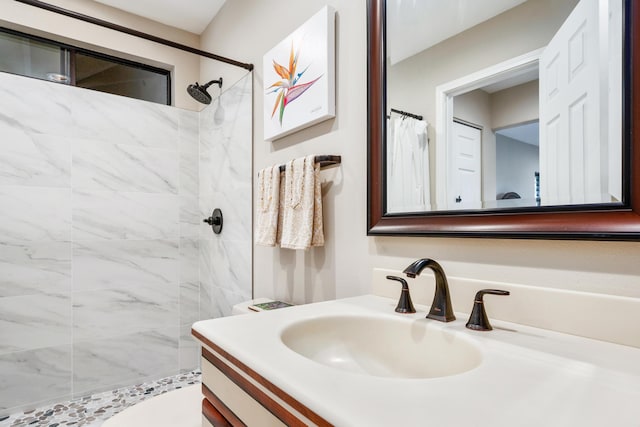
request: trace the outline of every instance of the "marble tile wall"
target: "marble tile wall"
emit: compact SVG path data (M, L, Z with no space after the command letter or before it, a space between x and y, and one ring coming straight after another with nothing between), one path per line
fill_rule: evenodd
M252 74L247 74L244 78L228 89L206 109L200 115L199 191L200 199L200 218L209 217L214 208L221 208L224 218L223 233L216 235L207 224L200 223L198 240L200 281L200 318L212 318L229 315L234 304L250 299L252 295L252 206L252 128L247 124L252 122Z
M251 296L251 174L251 75L244 84L233 88L222 102L226 119L216 125L211 107L201 113L0 73L0 416L46 403L193 370L198 366L198 348L188 332L193 321L229 313L232 302ZM225 209L225 233L222 238L205 233L201 221L211 204ZM203 258L216 260L216 265L200 274ZM230 172L199 173L199 168L230 168ZM250 137L240 137L227 127L238 127ZM220 179L230 188L218 191ZM233 297L211 290L226 289ZM240 142L248 144L246 148L231 146ZM202 133L207 143L199 148Z

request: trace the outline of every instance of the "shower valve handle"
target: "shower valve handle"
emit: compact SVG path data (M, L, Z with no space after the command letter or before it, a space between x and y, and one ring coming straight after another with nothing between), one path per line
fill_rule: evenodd
M222 220L218 217L210 217L205 219L202 221L212 226L215 225L220 225L221 221Z
M203 219L203 222L209 224L212 228L212 229L215 234L219 234L221 232L223 224L223 217L222 213L220 209L216 208L213 211L211 216L207 218Z

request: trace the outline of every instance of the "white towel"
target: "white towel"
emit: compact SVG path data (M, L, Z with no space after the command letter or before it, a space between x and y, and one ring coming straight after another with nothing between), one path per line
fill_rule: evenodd
M303 158L298 158L287 163L284 178L284 190L281 194L283 200L280 200L282 221L280 244L282 248L295 249L307 249L312 246L320 246L324 244L321 189L319 178L319 166L314 163L315 155L310 155Z
M275 246L276 242L279 212L280 202L279 203L280 189L280 174L279 167L277 165L260 170L258 174L258 198L256 220L256 244L266 246Z

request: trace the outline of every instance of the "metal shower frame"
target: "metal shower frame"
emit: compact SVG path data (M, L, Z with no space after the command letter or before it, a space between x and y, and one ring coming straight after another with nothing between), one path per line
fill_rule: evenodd
M191 53L252 71L255 66L250 63L245 63L214 54L182 44L146 33L90 16L37 0L13 0L15 1L79 20L120 32L151 41L177 49Z

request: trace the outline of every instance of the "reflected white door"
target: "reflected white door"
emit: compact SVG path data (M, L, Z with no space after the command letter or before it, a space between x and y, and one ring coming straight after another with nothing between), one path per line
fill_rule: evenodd
M622 201L622 129L620 120L613 120L611 118L622 117L622 67L623 61L622 0L609 0L609 14L608 45L609 49L607 58L609 63L608 68L609 73L608 78L608 130L609 175L608 190L612 200Z
M540 58L540 178L541 204L546 205L591 203L602 202L606 187L606 174L607 155L601 144L606 144L606 138L600 132L607 127L600 122L607 119L602 113L601 100L602 95L601 42L599 38L599 7L606 4L608 0L581 0L548 45Z
M481 189L481 130L475 127L454 121L452 128L453 132L452 162L453 170L451 191L448 195L448 209L478 209L482 208Z

